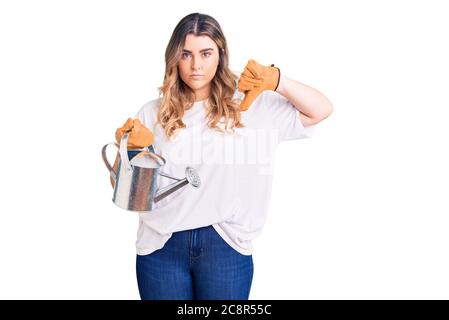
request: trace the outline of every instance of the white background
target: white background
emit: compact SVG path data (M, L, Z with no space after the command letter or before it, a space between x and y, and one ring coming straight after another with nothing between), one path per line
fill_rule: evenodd
M255 243L254 259L255 269L250 299L449 299L448 215L449 161L448 153L449 62L447 6L444 1L248 1L183 1L2 1L0 5L0 106L2 141L0 187L1 191L0 226L0 299L139 299L135 274L135 242L138 216L120 209L111 202L112 190L100 153L101 147L114 139L114 132L146 102L156 98L163 79L165 48L176 23L190 12L211 14L221 25L229 44L231 69L242 71L249 57L265 65L275 63L286 76L316 88L330 99L336 109L332 115L321 123L315 138L285 142L278 148L272 197L265 229Z

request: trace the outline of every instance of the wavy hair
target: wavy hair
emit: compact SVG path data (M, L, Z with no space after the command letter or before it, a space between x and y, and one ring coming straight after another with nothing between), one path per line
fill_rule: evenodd
M245 126L240 121L240 114L239 101L233 99L237 84L238 77L228 68L229 56L226 39L218 22L211 16L199 13L193 13L184 17L175 28L170 39L165 52L165 60L166 66L163 84L159 89L159 94L162 98L157 120L161 125L169 138L182 128L186 127L182 120L185 111L193 105L195 98L194 93L191 88L186 85L179 76L177 67L182 55L182 50L185 43L186 35L191 34L197 36L208 36L215 42L219 50L219 63L214 77L211 81L211 88L210 95L206 102L206 114L208 126L220 132L227 132L230 128L233 133L235 127L240 128ZM219 127L218 123L222 124L221 118L224 117L225 128Z

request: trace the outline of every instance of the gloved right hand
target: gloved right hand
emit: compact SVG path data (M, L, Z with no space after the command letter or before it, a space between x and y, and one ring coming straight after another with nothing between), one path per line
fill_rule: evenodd
M152 132L141 123L139 119L134 119L128 118L128 119L123 126L117 129L115 135L117 143L120 144L121 138L125 132L129 132L128 141L128 146L127 144L128 149L139 149L152 145L154 136Z

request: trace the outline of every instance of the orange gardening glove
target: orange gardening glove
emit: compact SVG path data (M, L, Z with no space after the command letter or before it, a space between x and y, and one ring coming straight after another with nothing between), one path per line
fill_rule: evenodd
M241 111L247 110L258 95L265 90L271 90L276 91L280 80L280 69L271 64L270 66L264 66L251 59L250 59L240 77L238 84L238 89L246 94L240 106Z
M128 149L138 149L143 148L149 146L153 143L153 133L141 123L139 119L133 119L129 118L124 125L116 130L115 137L119 145L122 137L125 132L129 132L128 143Z

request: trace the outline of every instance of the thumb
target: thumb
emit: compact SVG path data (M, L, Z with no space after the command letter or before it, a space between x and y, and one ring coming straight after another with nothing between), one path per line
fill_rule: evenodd
M137 118L133 120L133 128L137 130L139 130L143 125L138 118Z
M126 122L122 125L122 127L117 128L115 133L116 141L120 143L122 137L124 132L126 132L132 129L134 125L133 123L134 123L132 119L130 118L128 118Z
M258 94L258 92L254 90L252 90L247 92L246 92L245 96L243 100L240 105L240 110L242 111L246 111L251 105L257 96Z
M132 118L128 118L126 122L121 129L123 132L131 130L134 126L134 122Z

